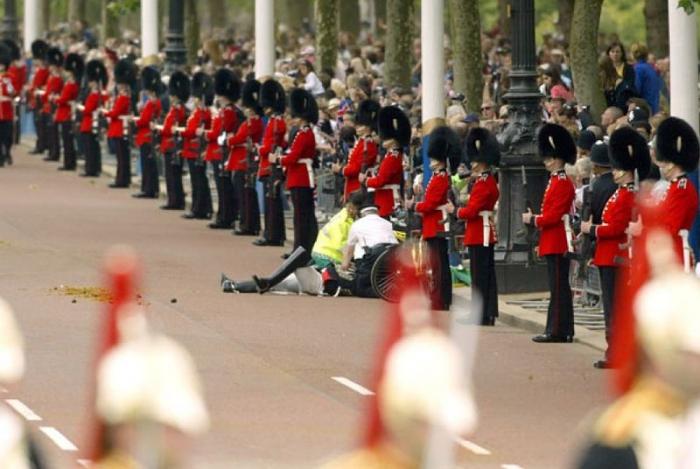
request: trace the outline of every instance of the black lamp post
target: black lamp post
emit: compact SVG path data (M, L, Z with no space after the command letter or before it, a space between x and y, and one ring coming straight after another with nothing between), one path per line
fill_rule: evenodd
M5 15L0 25L0 32L3 38L11 39L17 42L18 34L16 8L16 0L4 0Z
M186 64L186 50L184 42L184 4L183 0L169 0L169 17L168 30L166 34L166 45L164 50L166 55L165 68L165 72L170 73Z
M509 123L498 138L504 150L500 170L500 196L497 228L499 241L495 249L496 268L499 291L511 293L546 290L546 268L532 251L536 243L535 234L523 226L521 215L530 206L536 214L539 210L548 175L537 154L536 133L542 121L540 102L542 98L537 86L534 11L534 0L511 0L510 5L513 45L512 57L513 65L510 75L511 86L504 98L509 106Z

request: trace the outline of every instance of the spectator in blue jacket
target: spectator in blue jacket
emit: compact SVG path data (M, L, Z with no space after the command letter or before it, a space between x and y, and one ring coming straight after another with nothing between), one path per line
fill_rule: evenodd
M660 93L663 85L662 80L655 69L648 61L648 48L643 44L637 43L632 46L631 51L635 61L634 67L635 71L635 87L639 96L645 100L650 106L652 110L652 114L656 114L659 110Z

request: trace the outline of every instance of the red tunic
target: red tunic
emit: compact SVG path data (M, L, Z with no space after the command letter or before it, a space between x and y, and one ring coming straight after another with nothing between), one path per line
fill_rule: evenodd
M566 253L568 249L567 238L563 216L570 213L575 194L575 188L573 183L567 176L564 169L551 175L543 197L541 208L541 214L534 218L536 227L541 231L538 252L540 256Z
M163 128L161 132L161 137L160 152L165 153L175 149L175 142L172 128L184 125L186 120L185 107L181 104L171 104L169 111L166 116L163 124Z
M446 230L445 222L447 217L447 212L440 208L447 203L450 184L450 178L446 171L434 172L426 188L424 200L416 204L415 211L422 214L422 233L423 239L428 239L437 237L440 233L444 233Z
M105 102L107 98L106 95L101 95L99 91L93 91L86 97L83 105L84 107L82 114L82 117L79 129L81 133L92 133L92 124L93 114L98 107Z
M348 164L342 169L342 174L345 178L344 196L344 200L347 201L351 193L361 188L358 177L364 166L365 170L374 166L376 163L378 152L377 144L369 137L365 136L360 138L353 147L348 157Z
M476 180L471 190L469 198L465 207L459 209L457 213L458 218L466 220L464 241L464 245L469 246L484 246L484 227L483 223L484 219L483 212L493 212L495 206L499 197L499 191L496 179L490 172L483 172ZM489 217L489 234L488 245L496 244L496 230L493 224L491 215Z
M3 99L0 103L0 121L12 121L14 118L14 109L13 100L16 94L9 76L6 73L0 76L0 93L3 98L10 98L8 99Z
M269 120L266 126L259 152L260 161L258 171L258 177L265 177L269 176L271 171L269 159L269 156L275 147L285 149L286 122L281 116L272 116Z
M7 73L11 81L16 94L16 96L20 94L26 82L26 65L18 66L12 64L8 69Z
M402 152L398 149L393 149L387 152L380 164L378 172L376 176L368 178L365 183L370 192L375 191L374 200L378 207L380 216L385 217L393 213L395 205L399 203L400 193L400 187L402 182L403 172L403 157Z
M136 129L135 143L139 147L147 143L152 143L152 131L150 127L150 124L159 118L162 112L161 99L155 98L147 100L138 118L135 123Z
M119 94L116 98L111 109L104 114L108 121L107 138L122 138L124 135L124 128L122 116L130 115L130 108L131 101L129 96L121 94Z
M593 233L596 240L596 245L593 263L597 266L620 266L619 259L628 259L628 251L625 247L628 241L626 231L632 218L635 202L635 193L632 185L619 187L606 203L602 215L602 225L596 225Z
M46 84L49 76L49 72L48 68L44 67L39 67L34 72L30 86L28 89L27 98L27 102L30 108L35 109L40 107L40 98L37 96L35 100L34 92L43 88Z
M218 161L222 160L222 154L221 147L218 142L219 137L223 134L228 134L233 132L237 125L237 115L231 106L227 106L218 110L212 121L210 128L205 134L207 145L205 157L205 161Z
M206 129L210 123L211 117L209 110L198 106L190 115L186 122L185 129L181 134L183 139L182 157L186 159L197 159L204 150L201 146L201 138L196 133L197 129L202 128Z
M281 157L281 165L286 171L287 176L286 181L286 186L288 189L297 188L311 188L315 187L313 168L314 163L316 159L316 146L315 137L311 128L305 125L299 129L287 152Z
M225 169L228 171L247 171L248 167L247 156L247 149L248 139L252 145L259 142L262 136L263 128L262 120L257 116L252 116L244 121L233 136L229 137L227 144L229 148L229 156Z
M72 118L72 107L79 94L79 85L70 78L64 85L60 95L55 101L56 109L54 117L55 122L60 123L70 121Z
M680 230L690 230L698 213L698 191L692 182L684 175L673 180L670 184L661 202L662 212L664 215L664 225L674 239L674 247L680 261L682 262L683 256L683 246L682 239L680 235Z
M51 112L52 105L49 99L50 96L56 94L56 95L60 93L63 86L63 81L60 75L50 75L47 80L45 88L45 92L42 97L42 113L46 114L50 114Z

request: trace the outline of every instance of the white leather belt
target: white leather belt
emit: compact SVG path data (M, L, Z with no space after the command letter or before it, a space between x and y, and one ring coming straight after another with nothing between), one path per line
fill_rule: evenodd
M482 218L483 239L482 243L484 247L488 247L490 244L490 234L491 230L490 223L490 218L493 212L489 211L482 211L478 213Z
M683 250L683 259L684 269L686 273L691 273L691 268L690 264L691 256L691 248L689 242L689 230L683 229L678 232L678 235L681 237Z
M297 160L298 163L301 163L305 165L307 170L309 183L310 184L309 188L314 188L315 186L314 176L313 171L313 160L309 158L305 158Z
M562 218L564 225L568 252L574 252L573 247L573 233L570 222L570 218L569 214L562 215Z
M447 210L448 204L443 204L438 207L438 210L440 210L442 214L442 217L443 223L442 223L444 231L447 233L451 232L450 231L450 227L449 218L450 215Z

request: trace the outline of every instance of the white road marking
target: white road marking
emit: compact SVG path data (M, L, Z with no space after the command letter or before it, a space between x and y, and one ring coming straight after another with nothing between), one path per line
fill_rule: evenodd
M477 455L491 455L490 451L468 440L461 438L457 438L456 441L459 445Z
M77 451L78 449L72 442L59 431L53 427L41 426L40 430L56 444L61 450L68 451Z
M368 389L354 382L347 378L343 377L332 377L332 379L340 384L345 386L358 393L365 396L370 396L375 394Z
M92 465L92 461L88 459L79 459L78 458L77 463L83 467L88 468Z
M524 469L520 466L515 464L503 464L502 466L501 464L501 469Z
M18 413L28 421L40 421L43 419L39 416L27 406L18 399L7 399L4 401Z

